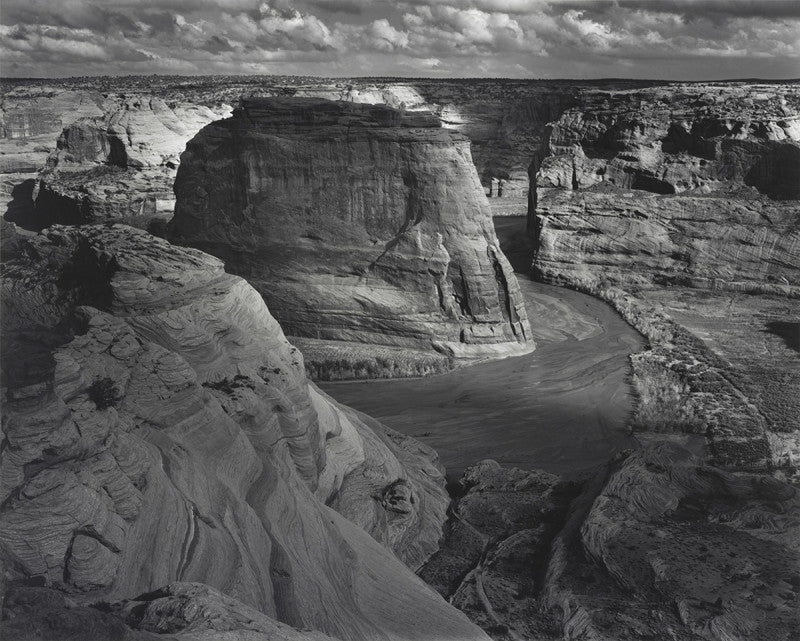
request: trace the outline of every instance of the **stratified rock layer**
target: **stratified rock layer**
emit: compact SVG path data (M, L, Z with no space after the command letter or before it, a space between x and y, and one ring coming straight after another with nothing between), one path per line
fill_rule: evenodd
M600 185L587 189L573 190L540 190L535 229L538 241L535 262L536 271L548 280L582 286L598 283L639 288L680 285L704 289L721 289L743 292L800 295L800 209L798 201L772 201L746 190L736 193L663 196L641 191L608 189Z
M40 229L51 224L87 224L107 221L124 223L146 228L154 222L166 222L172 215L174 204L172 188L180 155L189 139L202 127L230 111L227 106L220 106L213 110L205 106L189 105L170 106L160 98L151 97L120 100L106 99L102 116L79 119L65 127L58 139L57 148L48 159L48 167L39 177L39 183L33 194L35 204L32 214L19 219L30 228Z
M549 156L543 159L534 180L538 194L531 210L531 227L540 242L535 265L544 276L577 284L597 282L637 286L678 283L694 287L797 294L800 277L798 217L800 213L800 120L797 91L783 86L701 86L654 88L625 92L600 91L583 93L579 105L565 111L553 126L549 142Z
M175 185L177 204L170 235L175 241L200 248L224 259L229 270L247 278L262 295L288 334L316 338L435 349L458 357L532 350L527 318L512 269L499 248L484 195L470 157L468 139L441 128L437 119L421 113L405 114L387 107L305 99L244 100L232 118L208 126L187 145Z
M447 500L433 451L333 402L305 379L301 354L288 343L257 292L241 279L225 273L220 261L196 250L177 248L131 227L51 227L46 234L5 243L3 274L3 356L4 400L0 542L8 581L32 581L67 592L79 604L130 599L176 581L203 583L291 627L318 630L342 639L481 638L480 632L416 578L388 549L415 568L436 549Z

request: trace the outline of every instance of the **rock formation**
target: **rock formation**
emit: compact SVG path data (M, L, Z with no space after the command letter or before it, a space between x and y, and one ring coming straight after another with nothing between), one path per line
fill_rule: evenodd
M441 548L420 571L419 575L496 639L547 639L560 637L558 626L541 613L535 597L543 590L544 572L551 542L563 524L567 509L580 486L544 472L502 467L494 460L484 460L466 470L461 480L463 495L454 500Z
M676 443L664 442L620 455L581 488L545 473L503 468L489 460L476 465L464 475L466 494L457 501L442 548L420 573L497 640L540 639L583 639L621 641L648 638L683 640L792 639L800 625L800 586L797 514L800 500L796 485L780 474L729 473L708 465Z
M640 403L631 426L638 430L696 433L706 436L715 464L751 469L790 465L800 453L800 422L779 398L797 394L796 363L759 350L760 338L769 322L790 323L797 317L800 294L800 218L800 93L795 86L724 84L642 89L630 92L589 91L553 125L547 157L541 159L535 177L536 198L531 201L529 225L535 248L534 269L540 278L585 290L612 303L651 342L651 348L631 359ZM749 336L724 319L712 320L714 307L724 305L730 316L734 296L746 296L759 321L749 323ZM706 318L694 313L689 331L664 313L664 306L680 310L692 290L703 290L694 309L705 309ZM732 364L731 353L743 358L739 366ZM779 392L774 391L776 379L786 383Z
M705 464L679 445L666 443L639 451L611 464L607 472L594 480L574 503L564 528L553 544L542 599L544 608L556 608L561 628L571 637L614 641L651 636L668 639L791 639L800 627L798 596L800 589L797 512L800 507L796 486L780 474L770 475L725 472Z
M313 630L296 630L204 584L176 582L129 600L88 606L77 603L63 593L51 588L24 586L13 586L5 596L3 607L3 638L19 641L68 641L75 638L84 641L198 641L226 641L242 639L249 641L336 641L332 637Z
M386 107L307 99L245 99L232 118L209 125L187 145L175 184L177 203L170 234L176 242L198 247L223 259L230 270L246 278L260 292L288 334L321 339L437 350L457 357L513 353L533 349L529 326L514 274L498 245L486 201L471 160L467 138L441 128L436 118L419 113L404 113Z
M643 140L657 131L668 110L678 116L672 131L656 132L669 140L663 151L700 154L688 172L674 163L666 172L679 190L695 182L692 174L705 172L712 180L725 179L727 170L717 174L700 165L714 149L697 138L715 137L724 129L727 136L741 137L743 130L735 130L751 117L760 123L759 108L772 101L760 136L777 136L783 130L791 139L792 120L797 112L797 90L793 85L740 83L710 84L686 84L645 81L535 81L480 79L462 80L435 79L398 82L391 79L320 79L297 77L235 77L201 78L124 78L51 80L46 82L4 80L3 119L7 144L0 154L0 173L24 166L30 178L43 168L62 128L88 116L99 131L130 104L139 137L149 137L147 144L158 146L157 136L175 137L171 127L165 132L158 114L154 120L148 106L155 97L161 97L184 125L192 124L203 109L218 111L223 104L235 104L242 96L288 96L321 98L366 104L385 104L401 110L432 113L447 127L465 134L472 143L472 157L494 214L523 215L529 193L528 169L534 154L547 155L550 138L550 124L570 115L556 127L564 131L551 140L568 156L578 138L587 143L577 163L577 179L587 185L599 179L596 170L604 171L609 159L593 153L592 146ZM729 166L750 167L748 156L772 157L754 170L750 181L761 184L771 175L779 175L793 152L789 146L769 146L766 154L754 138L748 144L720 149ZM607 172L624 183L635 180L666 188L652 172L652 154L639 155L636 150L627 160L618 155ZM136 181L129 178L117 188L129 194L130 205L119 196L109 202L117 211L138 213L142 200L135 197ZM569 157L551 172L554 179L571 183L573 161ZM166 217L170 197L167 188L163 200L155 186L140 187L152 195L145 208L152 207L157 196ZM94 203L103 216L106 195L74 193L77 201ZM9 184L2 195L6 198L21 176L7 173ZM107 177L93 190L112 189L114 177ZM53 184L56 194L70 195L67 185ZM642 106L650 115L643 119L632 114ZM728 102L732 102L721 122L716 115ZM641 159L646 171L629 171ZM784 184L797 174L787 173Z
M796 296L800 295L800 237L797 201L773 201L748 191L720 194L687 194L663 196L641 191L608 189L604 184L586 189L541 191L533 233L536 237L536 268L539 274L552 281L581 285L598 282L621 286L645 288L674 285L745 292L767 292Z
M0 98L0 180L0 211L11 220L29 220L33 214L33 192L39 172L46 166L48 155L55 150L56 141L61 131L75 120L100 116L103 112L103 97L98 91L82 91L45 85L37 88L24 83L18 87L5 87Z
M257 292L241 279L224 272L222 262L196 250L178 248L131 227L115 226L50 227L41 235L9 239L4 227L2 358L4 394L0 544L8 583L32 582L65 593L76 608L63 616L88 616L81 607L123 600L144 602L124 609L122 619L136 629L179 633L188 622L160 628L159 617L194 617L206 599L227 601L218 607L227 612L250 608L294 628L316 630L340 639L482 638L463 616L433 593L396 558L415 568L436 550L447 500L434 452L329 399L306 380L301 354L288 343ZM200 582L223 593L205 592L169 585L178 582ZM52 602L47 592L30 596L33 601Z
M532 227L539 244L536 267L545 276L578 284L601 280L622 285L682 284L712 289L726 288L741 291L772 291L797 294L800 272L798 257L797 201L800 197L800 93L792 87L703 85L679 90L659 88L627 92L584 93L580 106L567 110L553 126L549 144L550 155L542 160L536 179L538 195Z
M229 112L229 108L222 106L213 110L203 106L183 105L172 108L159 97L129 99L116 103L108 100L102 116L77 120L65 128L58 139L57 148L48 159L48 169L41 174L33 196L35 205L29 226L39 229L52 224L82 224L107 221L127 223L146 229L154 220L163 223L171 218L174 206L172 187L180 155L189 139L206 124Z

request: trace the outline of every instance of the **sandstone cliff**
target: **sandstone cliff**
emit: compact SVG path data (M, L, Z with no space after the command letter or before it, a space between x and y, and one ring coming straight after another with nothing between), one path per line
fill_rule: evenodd
M796 362L778 343L766 350L760 337L774 325L795 327L800 291L800 94L796 86L736 84L641 89L627 92L589 91L552 126L548 156L541 160L531 187L538 197L531 202L529 225L535 246L534 269L540 278L585 290L612 303L651 342L651 348L633 358L633 379L640 403L631 426L642 431L688 432L705 435L716 464L754 469L791 465L800 453L800 420L784 399L797 395ZM749 312L747 324L735 319L738 299Z
M152 97L107 99L101 116L79 119L64 128L57 142L57 149L49 156L47 169L41 173L33 194L34 208L31 218L25 221L29 227L40 229L51 224L84 224L103 221L120 222L146 228L155 221L163 223L171 218L174 206L172 187L180 155L189 139L206 124L228 113L230 109L224 105L213 109L200 105L168 105L163 99Z
M800 94L795 87L732 85L672 87L625 92L587 92L578 106L567 110L553 125L549 141L549 156L543 159L534 181L539 193L532 225L539 244L536 266L544 276L576 281L604 281L631 286L677 283L706 288L797 293L800 274L797 200L800 196Z
M245 277L262 295L288 334L314 338L438 350L457 357L518 352L533 349L524 307L512 269L499 248L484 194L470 158L468 140L442 128L431 115L403 113L386 107L306 99L244 100L232 118L209 125L187 145L175 184L177 202L170 238L203 249L223 259L231 271Z
M133 228L119 226L52 227L41 235L4 242L3 289L3 422L1 547L8 582L33 581L64 592L79 606L113 601L166 599L152 617L204 594L168 587L160 596L139 596L173 582L201 582L238 601L218 606L228 612L247 606L294 628L317 630L342 639L481 638L479 632L420 581L389 550L415 568L436 549L447 500L433 451L335 403L306 381L301 354L288 343L257 292L240 278L224 273L221 261L193 249L180 249ZM137 624L147 615L143 604L122 617ZM197 605L184 616L196 617Z

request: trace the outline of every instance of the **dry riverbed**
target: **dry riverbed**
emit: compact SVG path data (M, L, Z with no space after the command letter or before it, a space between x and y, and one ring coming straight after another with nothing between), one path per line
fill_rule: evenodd
M465 467L486 458L527 469L538 468L572 478L582 476L620 450L635 446L625 427L634 402L628 384L629 354L641 350L645 341L610 306L588 295L563 288L532 282L525 274L517 274L538 348L532 354L472 365L448 373L427 378L325 383L319 385L337 400L366 413L399 431L416 437L437 450L450 478L458 478ZM498 220L498 233L502 238L524 227L524 219Z

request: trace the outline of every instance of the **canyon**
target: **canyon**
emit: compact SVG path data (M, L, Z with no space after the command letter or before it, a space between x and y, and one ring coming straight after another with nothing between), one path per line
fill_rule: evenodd
M792 639L800 628L797 463L800 454L800 354L797 347L800 226L800 89L795 82L665 83L643 81L335 80L295 77L133 78L3 81L2 126L3 480L0 540L4 565L3 638L87 638L420 639Z

